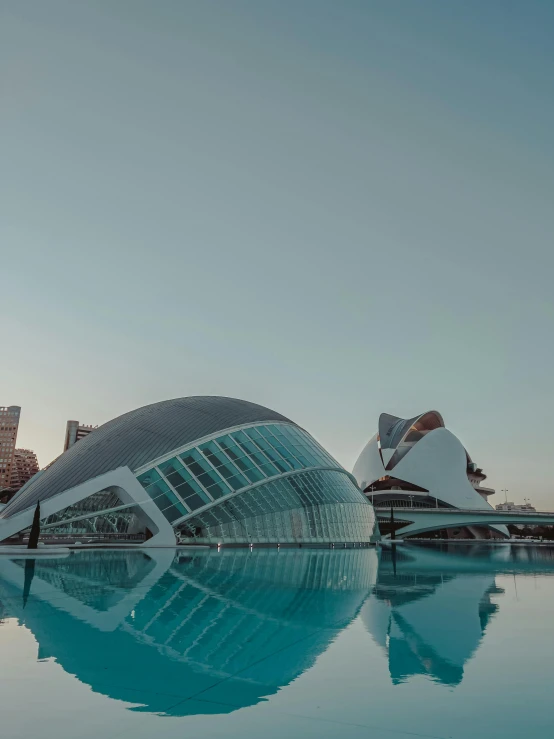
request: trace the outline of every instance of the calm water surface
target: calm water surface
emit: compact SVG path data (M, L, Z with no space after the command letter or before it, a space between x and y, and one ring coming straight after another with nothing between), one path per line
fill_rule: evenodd
M235 550L188 553L178 550L76 552L63 559L18 560L0 557L0 734L3 739L80 739L204 737L278 738L285 737L380 737L391 739L414 737L544 737L553 735L551 686L554 682L554 550L545 547L449 545L448 549L398 544L394 557L392 550Z

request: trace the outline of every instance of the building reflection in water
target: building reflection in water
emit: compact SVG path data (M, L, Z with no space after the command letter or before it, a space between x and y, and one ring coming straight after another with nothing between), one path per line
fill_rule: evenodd
M374 548L339 551L294 549L250 551L246 549L189 553L161 549L148 552L77 552L64 559L36 560L31 584L24 560L0 560L0 599L37 638L39 659L54 658L64 669L99 693L135 704L147 697L146 703L131 710L165 713L169 696L175 696L170 715L198 713L198 704L185 701L219 684L218 701L203 703L203 713L227 713L271 695L303 673L357 615L376 580L378 557Z
M504 592L496 583L496 575L551 571L554 564L554 550L547 547L534 549L506 544L501 546L449 544L441 547L419 545L386 547L381 552L377 582L370 597L362 607L361 617L367 629L374 639L387 653L390 676L394 684L402 683L415 675L425 675L437 682L452 686L458 685L463 677L465 664L477 651L490 621L500 606L492 600Z
M474 574L464 575L415 567L417 556L413 562L404 553L396 552L397 560L394 568L390 549L382 551L378 580L373 595L362 608L362 620L377 643L387 651L391 679L395 683L403 682L413 675L427 675L440 682L455 686L462 680L464 665L478 648L489 620L499 607L491 602L491 595L504 592L496 587L494 574ZM405 569L407 562L412 566Z
M31 630L38 643L38 659L52 659L96 692L134 705L129 709L163 714L226 713L258 703L303 674L358 615L373 638L387 652L390 677L395 685L419 674L451 687L460 684L467 661L475 654L499 605L492 601L504 591L496 585L496 575L553 571L554 549L450 545L443 551L436 547L398 545L394 548L339 550L284 549L280 551L240 549L191 553L180 550L77 552L60 559L13 560L0 557L0 619L14 617Z

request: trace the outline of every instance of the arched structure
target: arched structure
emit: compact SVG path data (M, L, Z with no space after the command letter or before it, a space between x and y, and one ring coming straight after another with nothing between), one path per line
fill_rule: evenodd
M26 484L0 513L0 541L26 529L31 523L36 504L40 501L43 533L86 535L110 534L144 536L147 545L172 544L179 542L210 544L368 542L378 535L374 513L353 479L304 429L280 414L252 402L222 397L202 396L175 399L146 406L116 418L87 435Z
M370 440L358 458L353 473L362 490L377 507L444 508L493 511L486 498L495 491L481 485L486 476L472 461L468 453L456 436L446 429L442 415L436 411L429 411L408 420L387 414L381 414L378 425L378 431ZM465 537L484 538L488 536L509 536L505 526L487 525L483 527L467 529L457 532ZM452 527L449 534L456 535Z
M467 531L480 531L490 527L502 531L507 525L546 526L554 526L554 513L542 512L510 511L498 511L494 509L478 510L472 510L441 507L437 508L423 507L395 508L394 516L396 537L402 538L423 535L440 530L453 531L462 531L465 535L456 538L465 538ZM390 507L381 510L381 518L384 528L390 519ZM383 529L384 538L388 538L389 532ZM470 536L466 538L484 538Z

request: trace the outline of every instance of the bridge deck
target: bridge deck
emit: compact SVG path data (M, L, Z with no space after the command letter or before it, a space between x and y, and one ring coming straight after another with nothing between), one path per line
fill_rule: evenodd
M402 537L440 529L476 525L502 525L511 524L544 525L554 525L554 512L538 511L533 512L525 511L502 511L482 509L473 510L468 509L433 508L413 507L393 507L395 523L395 528ZM388 522L390 515L390 507L375 507L378 520L383 523Z

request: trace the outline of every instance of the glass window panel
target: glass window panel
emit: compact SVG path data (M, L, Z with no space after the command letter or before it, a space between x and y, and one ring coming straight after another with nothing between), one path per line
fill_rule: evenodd
M292 451L287 449L283 446L279 445L277 440L275 444L276 451L278 451L281 456L285 457L291 466L295 469L302 469L301 463L297 460Z
M249 483L246 480L242 475L238 475L229 478L228 477L226 481L235 491L248 486Z
M287 445L287 441L285 438L281 441L273 437L270 443L277 453L286 460L291 467L295 469L300 469L301 466L295 457L293 444Z
M236 467L240 469L251 482L257 482L264 479L264 475L255 467L254 463L245 453L243 449L231 443L232 440L228 437L223 437L217 440L220 445L224 450L226 455L232 460Z
M248 485L248 480L242 476L238 468L233 465L219 448L213 442L209 442L200 447L201 450L211 464L215 466L219 474L224 477L234 490L237 490Z
M180 457L189 470L197 477L206 471L209 467L199 453L194 449L181 453Z
M210 520L210 517L216 524L227 523L233 521L236 517L233 513L229 508L228 505L224 505L200 515L207 520Z
M183 473L188 477L190 477L189 473L185 470L183 465L181 461L176 457L171 459L158 465L159 469L165 477L166 476L174 472L179 471Z
M267 438L271 438L272 434L270 428L271 430L271 427L261 426L256 428L258 430L260 434Z
M157 466L163 474L176 489L179 486L184 482L192 481L192 476L186 469L178 458L174 458Z
M162 479L159 473L154 468L144 473L137 477L138 480L145 488L152 483Z
M188 497L183 500L191 510L196 510L204 506L209 500L204 492L202 497L198 494L194 493Z
M210 452L216 453L218 450L216 444L212 441L208 441L198 446L198 448L204 455L206 451L212 451Z
M206 472L198 475L197 478L198 482L206 489L212 485L220 482L219 477L216 473L210 472Z
M278 435L275 437L279 443L288 449L292 450L294 447L292 439L290 437L283 435Z
M211 463L216 468L224 464L228 464L228 459L225 458L220 449L215 442L211 441L201 445L199 448L202 453Z
M265 473L269 476L280 474L278 468L273 465L267 457L263 454L258 449L248 437L244 433L239 431L232 434L232 436L237 442Z
M189 512L181 502L168 489L168 493L159 495L155 500L155 502L167 519L169 516L164 512L171 508L171 515L173 515L173 520L185 515Z
M217 472L211 466L196 449L185 451L181 456L183 461L188 468L196 477L201 484L206 488L208 488L216 484L223 490L215 497L220 497L225 494L231 492Z
M170 523L185 515L189 511L185 511L185 513L180 513L178 508L172 505L162 511L162 513Z
M284 431L282 430L286 427L285 426L278 424L269 424L263 428L266 433L269 432L274 435L284 435Z
M288 454L288 457L292 456L296 456L297 447L290 438L286 436L281 435L275 439L275 443L272 442L273 446L278 446L287 450Z
M160 495L167 493L170 493L170 489L166 482L161 479L159 481L152 484L145 488L145 489L148 494L152 499L156 499Z
M189 512L180 500L171 490L165 481L161 479L145 488L149 496L153 499L157 506L162 512L169 507L174 508L178 515L175 515L175 518L185 515Z
M219 498L230 493L232 490L222 483L216 483L206 486L207 490L211 496L215 499Z
M295 444L301 444L305 443L306 437L303 433L298 430L291 427L282 427L283 435Z
M204 502L204 504L211 502L208 496L196 481L191 479L190 481L181 483L180 485L175 488L177 493L181 498L185 499L193 495L199 496Z
M294 455L302 464L305 468L314 466L318 466L318 461L312 458L308 451L303 448L299 446L294 446Z
M267 439L263 438L259 433L256 437L253 433L254 429L248 429L244 432L252 438L252 442L262 451L281 472L289 471L294 468L276 452Z
M323 463L325 461L317 458L307 447L297 447L298 452L295 456L301 455L308 460L309 464L308 466L317 466Z
M262 472L255 467L253 462L247 457L242 457L234 460L235 465L241 470L251 483L257 482L265 478ZM230 451L228 451L229 456L231 455Z
M245 453L244 450L239 447L234 439L226 435L217 439L217 442L222 449L226 452L232 451L234 455L239 457L244 456Z
M272 465L267 464L262 462L260 462L259 466L262 471L267 477L271 477L277 475L278 473L277 469Z

